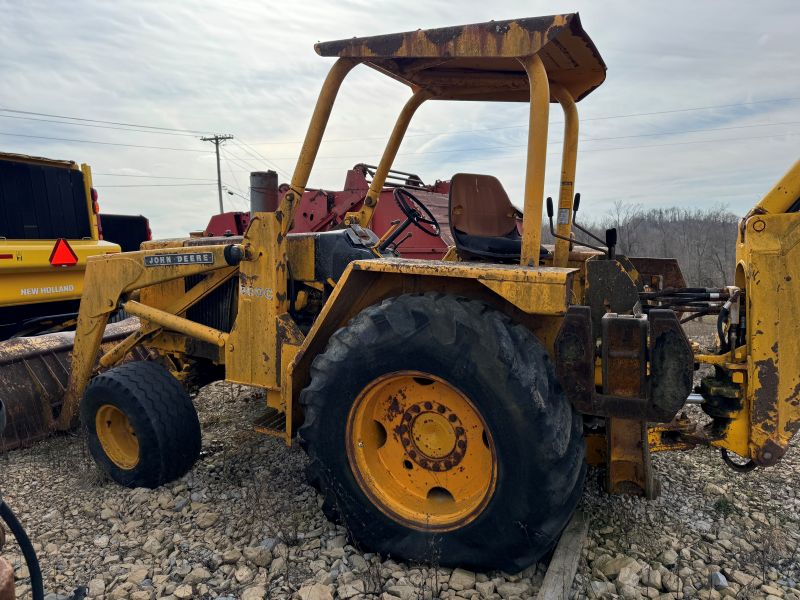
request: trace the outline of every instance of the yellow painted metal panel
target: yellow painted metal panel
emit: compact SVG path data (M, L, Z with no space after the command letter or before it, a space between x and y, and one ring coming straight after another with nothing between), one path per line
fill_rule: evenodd
M402 274L413 274L437 277L451 277L515 282L548 283L565 285L569 274L576 272L576 268L538 267L522 267L517 265L486 263L439 261L423 261L410 259L392 258L354 261L351 265L352 270L373 271Z
M313 281L315 276L314 234L305 235L297 234L286 237L288 262L290 267L292 278L302 281Z
M259 386L274 389L280 385L280 351L283 341L279 335L277 318L288 311L287 284L286 240L281 234L281 224L275 213L257 213L246 232L243 243L247 259L240 264L239 279L238 313L226 350L226 379L243 384Z
M85 268L89 257L109 253L117 253L121 250L118 245L107 242L94 240L70 240L69 244L78 258L78 262L75 266L61 267L54 267L49 262L56 240L0 240L0 254L12 254L11 258L0 260L0 271L3 275L3 284L0 288L0 306L7 306L66 300L78 300L82 293Z
M561 105L564 113L564 137L562 149L562 160L558 207L556 215L556 231L558 235L569 238L571 234L572 212L578 145L579 124L577 106L568 90L559 84L555 84L551 86L552 93ZM568 266L571 242L564 239L556 239L553 266L564 267Z
M561 315L565 314L569 305L568 296L571 285L571 273L566 273L566 279L559 282L540 281L518 282L511 282L485 278L477 278L481 283L515 306L527 313L545 315Z
M82 163L81 168L84 178L85 197L87 202L87 209L92 236L92 240L99 240L98 218L94 211L93 204L91 198L91 189L93 185L92 175L90 166Z
M755 208L754 212L761 211L775 214L787 212L792 205L800 198L800 160L797 160L778 182L764 197Z
M537 266L539 262L541 235L542 210L544 199L544 184L547 146L550 90L547 75L541 59L537 54L523 61L530 83L529 127L528 134L526 173L524 192L524 222L520 264L528 266Z
M751 215L744 224L745 240L741 253L746 261L747 337L748 356L747 365L747 403L749 410L751 456L761 464L774 464L784 453L792 436L800 429L800 321L797 317L797 308L800 302L800 213Z
M88 259L80 310L78 318L69 380L65 394L63 406L56 425L58 429L65 430L73 426L79 402L87 385L100 347L100 343L109 315L115 310L122 295L148 286L229 267L224 255L225 246L199 246L183 250L188 254L203 254L208 263L159 264L155 266L145 266L152 256L166 261L164 256L175 252L176 248L171 248L94 256Z
M107 241L89 240L67 240L70 246L78 257L78 261L76 265L69 267L54 267L48 262L57 240L10 240L0 239L0 254L10 253L14 254L14 258L5 260L0 264L3 273L10 272L16 273L50 271L61 269L84 269L88 258L94 255L116 253L120 252L120 246Z

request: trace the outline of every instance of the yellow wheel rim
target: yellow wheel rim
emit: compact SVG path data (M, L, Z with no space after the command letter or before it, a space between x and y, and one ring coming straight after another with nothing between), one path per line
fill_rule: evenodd
M105 453L115 465L122 469L129 470L134 468L139 462L139 442L134 430L127 416L115 406L107 404L100 407L96 414L96 420L95 425L98 438Z
M349 413L346 435L347 453L351 468L361 488L384 514L414 529L447 531L461 527L475 519L484 509L494 492L497 475L496 455L491 435L480 414L465 394L439 377L416 371L403 371L385 375L371 382L357 397Z

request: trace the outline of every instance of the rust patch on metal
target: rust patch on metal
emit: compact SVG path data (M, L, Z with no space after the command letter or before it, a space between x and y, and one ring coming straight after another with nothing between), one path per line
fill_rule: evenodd
M778 386L779 378L777 368L773 359L770 358L755 362L760 386L755 392L753 406L753 420L762 429L770 434L776 432L776 405L778 397Z
M586 306L570 306L554 343L556 372L567 397L576 409L581 413L608 417L612 416L652 422L670 422L683 405L691 389L693 365L693 353L673 311L653 309L648 317L649 337L636 333L637 343L625 343L626 329L640 320L631 317L607 317L603 320L604 364L618 363L612 374L604 373L604 379L616 381L627 373L637 372L641 377L647 356L651 357L651 371L646 384L637 389L630 389L628 395L616 392L612 394L597 393L595 389L594 370L595 359L591 309ZM609 342L620 341L614 349L609 349ZM649 348L646 343L646 337L650 338Z
M386 417L387 421L394 421L397 417L403 413L403 409L398 401L396 396L392 396L387 410Z
M74 331L26 338L14 338L0 344L0 389L7 412L7 427L0 435L0 452L27 445L46 438L52 433L56 417L61 410L70 372L70 356L74 343ZM139 319L131 318L108 326L104 331L100 355L109 350L110 346L134 333L139 327ZM146 358L147 354L139 347L135 347L127 356L125 360Z
M406 451L409 457L421 467L425 469L437 472L445 472L459 465L464 457L467 447L466 432L456 414L451 412L447 407L438 403L427 402L422 407L417 404L411 405L402 415L401 424L394 429ZM452 447L444 456L431 456L425 453L424 449L419 447L413 435L414 425L418 420L430 414L439 415L446 415L449 422L455 425L453 429L455 436Z
M764 467L776 464L783 456L786 452L787 448L780 446L770 439L758 451L754 461L760 466Z
M629 257L630 262L639 273L644 283L648 285L653 278L660 278L663 288L685 288L687 285L677 260L668 258L634 257Z
M445 50L444 46L458 39L463 33L463 27L453 26L425 31L424 34L433 44Z
M596 47L582 27L577 14L563 14L465 25L324 42L315 45L316 52L323 56L349 57L377 69L415 89L427 89L438 97L451 99L529 101L528 82L521 60L539 53L551 81L567 86L577 101L600 85L605 78L606 67ZM476 82L477 92L464 83L471 79Z
M403 46L404 38L403 34L388 34L390 35L376 36L368 41L366 45L370 51L379 56L393 55ZM340 49L344 50L344 44Z

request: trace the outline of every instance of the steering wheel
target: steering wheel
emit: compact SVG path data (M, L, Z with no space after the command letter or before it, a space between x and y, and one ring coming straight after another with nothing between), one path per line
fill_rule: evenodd
M405 188L398 187L393 190L393 197L399 208L407 219L407 224L404 224L403 229L409 224L413 224L419 229L426 234L435 237L441 236L441 229L439 223L426 206L413 194Z

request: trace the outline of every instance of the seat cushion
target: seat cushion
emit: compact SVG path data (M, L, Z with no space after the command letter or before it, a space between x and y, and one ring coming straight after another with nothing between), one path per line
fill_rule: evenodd
M505 236L478 236L466 234L453 228L454 235L457 242L457 246L462 257L467 259L476 258L487 258L502 262L516 262L520 260L522 240L516 229ZM540 246L540 258L546 258L552 255L546 247Z

